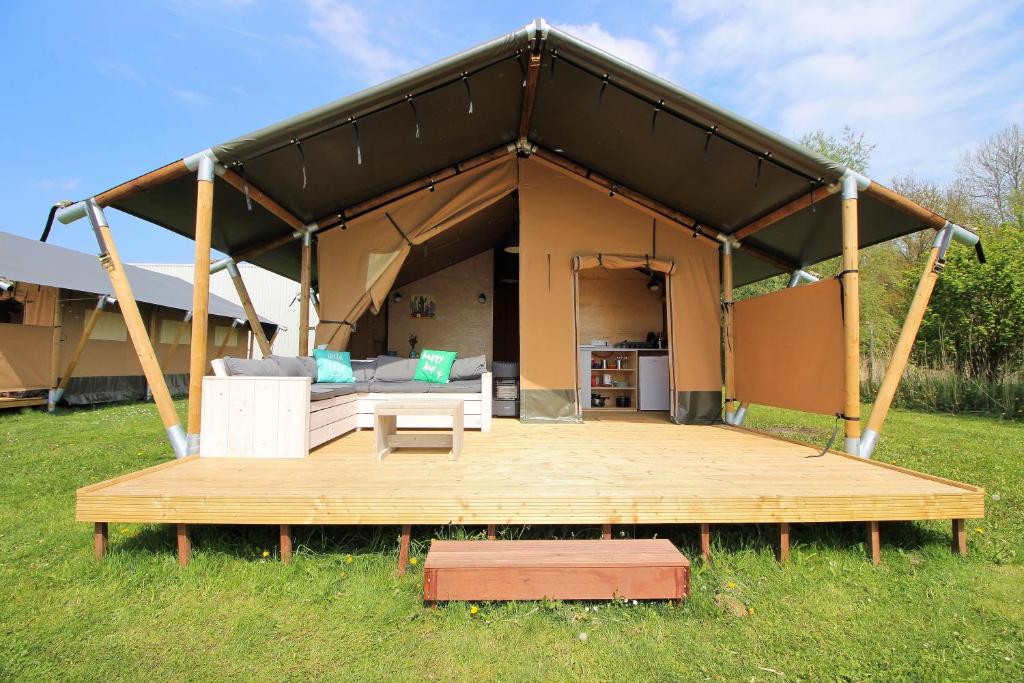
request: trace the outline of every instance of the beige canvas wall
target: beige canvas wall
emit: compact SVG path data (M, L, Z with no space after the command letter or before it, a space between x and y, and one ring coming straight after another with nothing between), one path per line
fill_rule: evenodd
M520 259L521 376L523 389L566 390L576 388L572 257L582 254L650 254L652 242L652 215L586 184L582 179L534 157L520 161ZM718 250L662 219L657 222L657 257L674 261L677 267L672 275L672 317L676 328L669 331L676 382L675 391L721 391L721 359L719 272Z
M490 363L493 347L493 251L490 250L401 287L403 302L394 303L389 293L388 330L388 349L396 351L400 356L406 356L409 350L408 339L410 334L415 333L419 341L417 350L428 349L456 351L459 357L485 355ZM437 314L435 318L412 318L409 301L416 295L430 295L437 303ZM482 293L487 297L484 304L479 303L478 296Z
M592 268L579 271L579 319L581 344L598 339L607 340L613 344L626 340L644 340L648 332L660 333L664 328L664 287L653 293L647 289L648 276L634 270L614 270L603 268Z

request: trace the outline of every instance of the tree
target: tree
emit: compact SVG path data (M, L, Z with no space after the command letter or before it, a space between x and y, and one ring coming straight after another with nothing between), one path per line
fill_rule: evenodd
M963 156L959 166L959 179L969 196L976 201L990 223L994 225L1013 225L1018 228L1024 228L1024 130L1017 124L1013 124L994 135Z
M923 322L919 339L925 343L925 362L950 361L961 376L983 378L994 383L1024 363L1024 232L1012 227L980 229L986 248L987 264L978 264L974 250L955 243L949 249L946 266L935 288L929 309ZM907 289L916 285L915 278L907 278Z
M866 142L864 132L856 133L846 124L839 136L828 135L822 128L800 137L799 143L825 157L844 164L853 170L866 174L869 167L870 157L877 145Z
M977 207L966 190L964 183L959 180L942 187L937 182L920 179L911 173L892 178L890 185L893 190L923 206L960 225L972 225L978 222L983 222L983 217L979 216ZM925 254L930 250L935 234L929 230L923 230L900 238L896 242L897 248L909 263L916 264L923 262Z

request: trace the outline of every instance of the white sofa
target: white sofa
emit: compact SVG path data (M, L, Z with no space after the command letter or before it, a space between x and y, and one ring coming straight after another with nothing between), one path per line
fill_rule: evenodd
M315 383L315 363L312 358L270 356L260 360L225 358L212 361L214 376L204 378L200 455L204 457L244 457L299 458L307 456L309 450L358 428L372 428L374 404L388 400L461 400L464 404L464 427L490 431L492 410L492 374L487 372L483 356L457 360L452 370L452 381L444 385L415 382L411 379L417 361L383 356L367 361L353 361L356 384ZM442 428L451 426L451 417L399 417L398 427Z

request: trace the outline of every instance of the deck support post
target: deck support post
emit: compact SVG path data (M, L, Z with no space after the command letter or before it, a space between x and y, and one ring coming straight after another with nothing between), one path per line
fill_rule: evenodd
M968 555L968 545L965 524L965 519L952 519L952 540L951 549L954 554L964 556Z
M603 524L602 527L602 540L612 540L612 524Z
M880 534L880 523L877 521L871 521L867 523L867 546L869 556L873 564L877 566L881 563Z
M178 459L187 455L186 440L163 374L156 357L152 342L147 331L103 211L93 198L86 202L86 210L94 230L100 251L99 260L109 277L131 339L174 453Z
M711 564L710 533L710 525L706 523L702 523L700 526L700 543L702 559L707 564Z
M486 530L488 540L496 540L497 537L496 532L496 525L492 524L487 526L487 532Z
M207 358L210 264L215 168L213 159L205 154L198 161L195 236L195 254L192 309L193 315L190 349L188 416L187 428L189 453L198 453L201 425L202 380L206 372Z
M845 394L844 408L845 434L844 449L848 454L858 455L861 429L860 420L860 322L859 277L858 176L847 172L842 178L842 270L839 277L842 285L845 358L844 370Z
M100 295L96 307L91 311L84 324L83 330L64 371L55 389L48 393L48 410L52 412L62 397L71 379L86 345L105 305L113 299L107 295Z
M271 356L271 347L254 306L252 302L237 264L229 258L226 267L246 315L247 321L259 347L263 357Z
M299 322L298 339L298 357L309 355L309 318L312 254L312 234L309 230L302 235L300 278Z
M398 565L398 575L402 576L406 573L409 556L411 540L411 525L402 525Z
M176 531L178 562L180 567L184 568L188 566L190 562L192 549L192 543L189 525L184 523L178 523L176 526Z
M737 424L735 415L737 408L735 374L735 360L733 340L733 252L731 243L727 238L721 242L722 266L722 306L724 341L724 362L725 412L724 419L727 424Z
M859 456L870 459L877 444L878 437L893 401L900 381L909 361L913 346L935 286L944 267L947 249L953 239L973 246L979 242L978 236L948 222L945 227L938 231L923 270L900 334L873 405L861 443Z
M786 522L779 523L779 542L777 550L777 560L781 563L787 563L790 553L790 524Z
M285 524L281 524L279 528L280 554L282 563L286 565L291 564L293 547L292 542L291 529L290 525Z
M95 559L100 560L106 555L109 549L109 530L107 522L96 522L94 525L94 553Z

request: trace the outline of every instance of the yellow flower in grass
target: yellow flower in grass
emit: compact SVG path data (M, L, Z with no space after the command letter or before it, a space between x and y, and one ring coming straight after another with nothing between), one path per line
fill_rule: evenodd
M736 583L731 580L727 582L726 587L731 590L736 588Z
M417 557L414 557L410 558L409 563L414 566L418 564L418 559Z
M266 551L266 550L262 552L262 557L264 558L268 558L270 555L269 551Z
M979 527L975 529L976 533L980 534L984 534L986 529Z
M471 615L475 615L479 612L479 608L475 605L470 606L470 613Z
M750 616L754 616L756 611L755 612L755 608L751 606L752 607L748 607L748 615Z
M344 559L345 563L348 564L352 564L354 560L353 556L349 553Z

